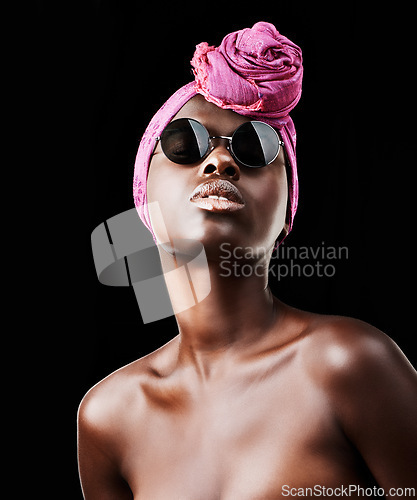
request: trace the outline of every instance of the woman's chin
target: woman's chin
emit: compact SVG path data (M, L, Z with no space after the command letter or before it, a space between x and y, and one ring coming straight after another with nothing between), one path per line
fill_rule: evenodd
M235 255L246 255L250 254L254 258L258 253L263 254L268 253L273 247L276 241L272 238L257 238L247 232L233 230L229 231L217 229L218 230L202 230L201 227L199 231L190 231L184 232L178 240L175 246L180 247L186 245L191 247L194 241L197 244L201 244L204 248L207 259L211 261L221 261L224 257L225 253L231 252ZM185 242L181 245L178 241L182 239Z

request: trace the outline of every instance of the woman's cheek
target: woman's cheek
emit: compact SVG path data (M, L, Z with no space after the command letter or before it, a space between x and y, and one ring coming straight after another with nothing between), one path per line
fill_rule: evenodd
M286 173L284 167L274 171L272 167L268 174L261 179L257 180L252 195L257 212L256 218L260 227L262 227L264 232L269 229L273 232L277 231L281 231L285 222L288 198L288 189Z

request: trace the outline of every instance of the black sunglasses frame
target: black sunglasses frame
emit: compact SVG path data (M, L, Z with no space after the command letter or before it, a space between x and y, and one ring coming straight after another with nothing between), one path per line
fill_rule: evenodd
M272 163L277 157L280 151L280 147L284 147L284 143L280 138L277 132L274 128L262 121L255 121L246 122L239 126L230 137L228 136L210 136L209 133L203 124L191 118L180 118L169 123L166 127L176 122L182 120L186 120L195 122L206 131L207 137L207 151L196 161L192 161L188 163L177 163L168 156L164 150L162 142L164 133L166 129L162 132L160 136L155 139L155 148L160 140L161 141L162 150L167 158L177 164L189 165L195 163L200 162L208 156L216 147L211 140L216 139L223 139L228 141L227 149L228 149L235 160L242 165L249 168L262 168ZM253 124L260 124L269 128L275 134L277 141L277 151L274 157L264 165L250 165L241 160L236 154L233 149L233 139L235 135L242 127L247 126L248 123Z

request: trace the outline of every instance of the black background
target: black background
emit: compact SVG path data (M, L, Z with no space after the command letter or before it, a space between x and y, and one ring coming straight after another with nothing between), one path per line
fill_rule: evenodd
M56 473L48 468L44 477L45 485L54 478L62 488L51 498L81 498L76 467L76 415L78 404L87 390L110 372L159 347L177 333L174 318L143 326L133 289L106 287L97 281L90 246L91 230L108 218L133 207L132 185L134 160L139 142L147 123L164 101L179 87L192 79L189 63L197 43L204 41L217 46L226 33L248 27L261 20L272 22L278 30L302 48L304 60L303 97L292 114L298 134L297 152L300 187L300 200L294 228L286 242L287 246L347 246L349 258L333 262L337 273L331 278L270 279L273 292L284 302L311 311L352 316L371 323L392 337L416 367L417 363L415 316L415 222L415 119L413 96L415 92L415 49L412 4L392 3L389 7L377 2L297 2L293 1L205 3L158 2L100 0L58 7L39 2L34 37L32 82L37 90L35 107L29 121L41 155L39 172L33 181L43 187L29 213L43 249L36 258L38 283L34 279L29 293L35 306L31 318L33 354L44 399L40 400L41 413L54 442L50 456L63 457ZM39 116L48 124L41 127Z

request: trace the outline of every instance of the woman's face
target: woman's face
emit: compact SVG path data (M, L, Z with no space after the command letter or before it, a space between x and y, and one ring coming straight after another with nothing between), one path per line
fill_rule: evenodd
M147 184L148 203L158 202L165 226L171 240L181 239L198 240L204 245L207 255L219 253L221 243L228 243L233 248L239 246L243 248L272 248L276 239L283 229L285 222L288 192L283 147L275 161L263 168L251 168L239 164L227 149L228 141L221 139L214 139L215 148L200 162L190 165L181 165L172 162L163 154L159 140L151 161ZM232 111L222 109L207 101L198 94L185 104L173 119L184 118L192 118L203 124L211 136L231 136L241 124L251 120ZM222 210L218 201L203 200L198 196L191 199L199 185L215 180L228 181L219 185L227 188L230 184L238 190L245 203L235 203ZM153 229L159 241L163 242L165 233L153 204L149 208Z

